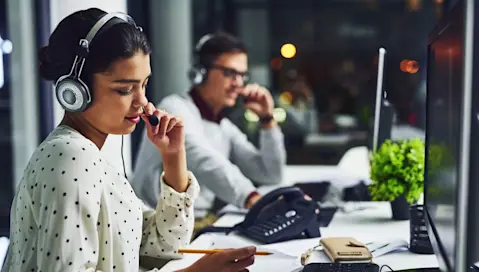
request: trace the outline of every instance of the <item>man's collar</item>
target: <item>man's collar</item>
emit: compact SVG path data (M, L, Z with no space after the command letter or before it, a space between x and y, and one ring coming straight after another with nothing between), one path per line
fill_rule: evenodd
M201 115L203 119L213 122L217 123L219 124L224 117L224 112L222 111L218 114L214 114L213 110L211 108L203 99L199 94L199 93L198 89L194 88L193 87L190 91L190 95L193 101L199 110Z

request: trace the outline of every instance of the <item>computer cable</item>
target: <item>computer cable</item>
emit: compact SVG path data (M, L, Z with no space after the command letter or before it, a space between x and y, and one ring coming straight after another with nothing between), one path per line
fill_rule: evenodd
M128 180L127 174L126 173L126 169L124 160L123 151L124 141L124 137L122 134L121 143L121 155L123 167L124 173L125 178Z
M125 178L128 180L127 173L126 175L126 170L123 153L124 141L124 137L122 134L121 143L121 154L122 162L124 173ZM155 126L159 124L159 120L157 116L151 115L152 116L148 116L149 123L153 126ZM145 107L142 107L143 113L146 113Z
M386 265L382 265L380 268L380 271L379 272L394 272L394 271L390 266ZM383 267L384 268L390 269L388 271L384 270L386 271L383 271Z

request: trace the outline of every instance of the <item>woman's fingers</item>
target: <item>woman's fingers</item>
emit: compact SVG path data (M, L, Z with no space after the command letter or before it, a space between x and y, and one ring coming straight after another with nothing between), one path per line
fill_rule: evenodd
M156 109L154 105L150 102L145 106L143 107L144 111L145 114L149 116L153 114Z
M162 138L166 135L167 129L171 119L171 117L167 114L163 112L160 113L161 117L159 117L160 122L159 123L158 137Z
M243 260L247 260L251 257L256 253L256 247L252 246L248 247L246 247L234 249L226 250L220 253L224 254L224 258L228 261L237 263Z
M144 114L142 114L141 117L142 119L145 123L146 127L147 135L150 139L152 138L154 134L152 125L150 124L148 120L148 116L147 116Z
M143 106L143 113L141 116L142 120L146 123L147 129L147 135L151 138L158 133L158 125L152 125L150 121L151 116L155 116L159 119L159 111L157 110L156 109L152 103L148 103L144 108Z
M175 116L171 116L168 126L166 130L166 134L167 133L176 125L178 121L176 117Z
M148 103L143 109L144 113L140 116L146 124L147 128L147 133L150 138L152 138L156 136L162 138L170 131L175 127L183 127L183 119L179 117L173 115L163 110L156 109L152 103ZM151 116L156 116L158 120L158 125L152 125L150 121Z
M253 264L255 260L255 256L253 255L248 257L237 261L232 264L232 271L244 271L246 267L247 267Z

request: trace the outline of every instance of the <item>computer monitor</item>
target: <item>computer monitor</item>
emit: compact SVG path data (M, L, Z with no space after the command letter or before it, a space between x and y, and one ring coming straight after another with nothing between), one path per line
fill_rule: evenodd
M387 99L387 93L383 89L384 74L386 62L386 49L380 47L378 57L378 68L377 75L376 94L374 108L374 115L373 122L372 135L371 140L368 147L371 151L375 152L386 140L391 138L391 133L395 111L393 106L389 102Z
M475 0L458 1L455 7L448 11L430 36L428 47L427 76L426 131L425 201L426 220L429 236L442 271L468 271L479 259L479 196L479 156L478 126L479 114L479 79L476 72L479 68L474 61L474 54L479 54L479 40L475 40L479 35L474 33L477 29L474 18L479 19L479 5L475 5Z

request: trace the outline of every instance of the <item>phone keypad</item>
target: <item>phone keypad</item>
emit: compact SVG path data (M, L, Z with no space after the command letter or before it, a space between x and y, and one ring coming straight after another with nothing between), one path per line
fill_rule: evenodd
M264 237L265 236L270 236L275 234L276 233L286 229L293 224L299 219L301 218L301 216L297 215L291 218L287 219L284 217L277 215L271 219L271 221L263 223L263 224L256 227L256 226L251 228L250 230L260 231L263 232Z
M272 212L268 210L257 216L255 220L247 225L243 225L239 230L248 237L266 243L276 242L290 239L303 238L310 235L303 231L309 223L315 223L310 220L311 214L306 211L303 215L303 209L297 209L289 207L283 207Z

